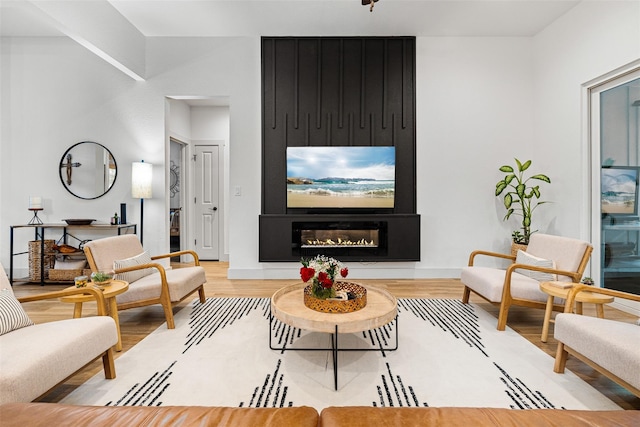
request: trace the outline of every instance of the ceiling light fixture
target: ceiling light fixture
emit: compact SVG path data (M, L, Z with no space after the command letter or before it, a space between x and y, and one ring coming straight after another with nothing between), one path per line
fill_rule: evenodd
M363 6L364 5L369 5L370 3L370 12L372 12L374 7L374 3L378 1L379 0L361 0Z

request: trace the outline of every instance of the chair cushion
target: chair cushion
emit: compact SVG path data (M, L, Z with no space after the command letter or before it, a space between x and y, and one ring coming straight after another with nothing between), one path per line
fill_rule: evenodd
M7 289L0 290L0 335L3 335L12 331L25 327L30 326L34 324L15 297L12 291Z
M636 388L640 388L640 328L634 324L569 313L559 313L555 319L554 337L558 340L610 372L626 381Z
M118 338L114 319L108 316L93 316L84 318L70 319L43 323L13 331L0 337L0 370L2 377L0 384L0 403L15 402L30 402L78 370L115 344Z
M498 303L502 301L502 294L506 270L488 267L477 266L467 267L462 268L461 277L461 282L491 302ZM513 271L511 279L511 294L513 298L523 299L541 302L547 302L548 295L540 290L538 281ZM555 298L554 303L559 304L563 303L561 299Z
M133 234L128 234L96 239L85 243L84 248L85 252L90 251L92 257L95 262L95 269L98 271L109 271L113 269L113 264L114 260L122 260L143 254L144 250L137 236Z
M518 249L515 264L520 264L550 268L555 268L555 261L538 257ZM514 270L518 273L534 279L540 282L547 281L556 281L556 275L551 273L542 272L523 269Z
M166 274L170 295L171 302L177 302L206 282L204 267L197 266L182 268L167 269ZM124 293L117 296L115 301L120 304L141 300L159 298L161 293L161 277L159 272L146 276L138 280Z
M123 268L136 266L151 263L152 261L150 255L146 251L138 255L125 259L113 261L113 269L115 270ZM113 278L126 281L130 284L140 279L157 271L155 268L147 268L145 269L137 270L121 273L117 273Z
M550 259L554 261L557 269L567 271L576 272L579 266L585 252L590 245L588 242L576 239L559 236L536 233L531 235L530 241L526 251L529 254L546 259ZM571 277L559 275L557 281L572 281Z

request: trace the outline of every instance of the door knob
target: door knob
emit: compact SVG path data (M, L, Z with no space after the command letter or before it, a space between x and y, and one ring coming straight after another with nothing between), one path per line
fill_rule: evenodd
M218 208L216 207L212 207L214 208L210 208L210 210L217 211Z

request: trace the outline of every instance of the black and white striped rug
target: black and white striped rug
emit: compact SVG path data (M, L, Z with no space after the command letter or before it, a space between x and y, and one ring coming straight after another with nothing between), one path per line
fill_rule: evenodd
M270 299L266 298L210 298L202 305L195 301L176 315L176 329L168 330L164 324L116 361L117 379L107 381L100 372L64 399L62 403L88 405L187 405L253 407L310 406L319 410L328 406L453 406L527 408L553 408L607 410L620 408L569 371L564 374L553 373L554 359L508 328L501 333L495 329L496 319L474 304L464 305L459 300L437 299L398 299L398 320L382 328L357 334L339 334L339 348L375 350L338 352L338 391L334 389L333 359L330 351L293 351L271 350L270 345L276 348L331 348L331 335L295 329L269 318ZM390 351L394 345L398 333L398 350Z

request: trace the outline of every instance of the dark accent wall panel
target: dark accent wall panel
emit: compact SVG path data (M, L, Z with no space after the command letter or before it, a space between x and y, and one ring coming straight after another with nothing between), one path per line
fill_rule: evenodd
M416 214L415 178L416 174L415 147L415 37L352 37L348 38L320 37L295 38L291 37L263 37L262 42L263 129L262 162L262 214L287 214L286 201L286 146L396 146L396 194L394 214Z

